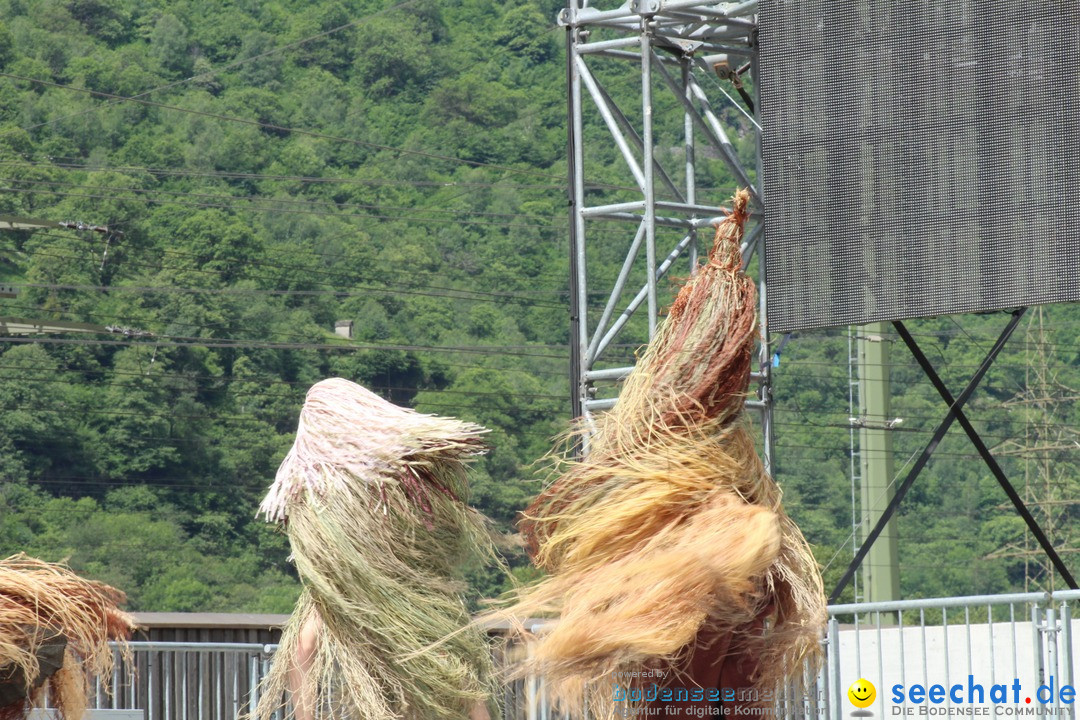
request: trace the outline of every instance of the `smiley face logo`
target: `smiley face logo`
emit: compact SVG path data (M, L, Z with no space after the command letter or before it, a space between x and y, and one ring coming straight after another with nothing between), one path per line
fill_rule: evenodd
M849 687L848 696L851 703L858 708L867 708L873 703L876 697L876 689L874 685L865 679L859 679Z

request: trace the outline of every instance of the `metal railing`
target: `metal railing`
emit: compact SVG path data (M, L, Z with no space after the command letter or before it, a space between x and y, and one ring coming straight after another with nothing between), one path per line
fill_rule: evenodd
M276 646L253 643L175 642L131 642L131 657L127 661L116 652L114 669L111 678L97 678L90 707L95 710L140 710L146 720L234 720L255 708L258 684L269 669Z
M1054 592L944 598L831 606L824 639L825 663L818 673L806 673L803 691L779 695L772 716L793 720L800 718L847 718L855 709L848 700L847 688L858 679L867 679L877 687L877 699L869 710L882 719L898 713L894 687L900 685L910 708L909 691L916 683L926 691L938 684L947 692L933 713L948 716L952 707L989 703L993 686L1007 685L1007 705L1034 706L1055 717L1075 717L1071 703L1061 701L1060 688L1074 683L1074 665L1080 628L1073 628L1080 591ZM278 646L253 643L134 642L131 663L118 662L112 677L97 683L93 707L111 710L140 709L145 720L233 720L255 708L259 682L268 671ZM503 693L504 720L557 720L564 717L549 706L544 678L529 678L505 685ZM1055 692L1046 705L1033 695L1040 686L1049 686L1052 677ZM1022 697L1014 698L1014 683L1023 688ZM958 699L948 691L959 684Z
M278 648L277 644L193 642L130 642L130 661L126 661L116 652L114 671L110 678L96 680L88 720L110 717L110 711L120 718L123 711L138 710L144 720L234 720L254 711L259 699L259 684L268 672ZM500 700L505 720L561 720L565 717L549 706L544 678L531 677L504 684Z
M924 693L939 684L946 692L934 706L945 709L938 714L949 715L951 707L994 704L989 694L995 685L1008 686L1001 705L1054 709L1050 714L1057 717L1074 715L1057 691L1046 705L1034 694L1052 678L1056 690L1073 683L1074 646L1073 608L1080 599L1080 591L943 598L830 606L826 639L826 663L819 679L828 717L843 718L855 709L847 699L847 687L863 677L877 686L877 698L872 710L879 718L897 714L897 705L930 708ZM914 684L922 687L921 700L911 703L910 690ZM1023 691L1018 695L1012 690L1016 682Z

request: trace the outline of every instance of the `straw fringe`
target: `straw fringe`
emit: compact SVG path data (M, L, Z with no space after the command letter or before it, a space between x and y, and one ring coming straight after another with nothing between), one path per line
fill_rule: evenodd
M510 606L490 613L483 620L559 616L549 631L535 639L530 658L514 672L546 674L561 707L579 715L588 704L593 718L612 717L611 681L647 670L682 673L700 637L731 635L730 655L758 659L755 687L766 690L800 680L803 662L819 662L819 633L825 618L825 601L819 570L800 531L782 511L780 487L765 472L743 414L756 326L754 285L742 272L739 250L749 195L737 193L732 214L718 227L710 258L682 288L667 318L626 382L614 409L596 418L587 459L555 459L554 480L524 512L521 527L535 563L549 573L544 579L513 594ZM762 618L770 620L766 634L759 631Z
M0 671L8 681L17 676L25 681L26 698L0 710L0 718L20 718L40 700L41 692L34 692L33 683L39 673L38 653L43 644L59 635L68 641L63 667L49 679L52 700L65 720L76 720L82 716L87 701L86 676L108 677L112 672L115 654L108 644L109 640L122 641L121 656L129 659L129 651L123 643L135 628L134 620L116 607L124 601L124 594L104 584L82 579L65 566L36 560L20 553L0 561Z
M287 518L287 530L304 591L282 637L278 659L265 683L255 718L266 720L286 705L287 675L296 652L301 628L314 615L320 619L316 650L307 681L318 717L411 720L464 719L475 704L489 702L494 694L490 649L484 632L471 626L461 595L460 569L468 562L495 560L491 528L484 517L468 507L466 461L484 451L481 426L398 408L350 381L332 378L312 386L303 409L295 442L260 510L271 520Z

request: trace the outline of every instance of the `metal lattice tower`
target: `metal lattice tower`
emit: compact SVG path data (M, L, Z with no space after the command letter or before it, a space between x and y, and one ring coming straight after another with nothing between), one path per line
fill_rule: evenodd
M571 236L571 326L573 414L588 421L592 413L612 407L617 398L596 396L611 393L603 384L619 381L629 373L631 366L604 367L604 356L638 311L647 313L648 338L655 333L658 311L658 283L683 259L687 271L697 264L698 233L711 243L711 226L724 218L724 208L704 201L696 181L704 153L724 164L732 185L711 193L708 200L724 202L736 187L750 188L753 218L742 250L746 266L764 241L760 179L760 125L754 115L757 70L755 1L735 3L694 0L633 0L613 9L592 8L586 0L572 0L558 19L567 32L568 142ZM757 396L746 404L760 413L766 465L772 467L771 360L765 314L765 275L763 262L758 263L760 338ZM633 237L618 277L601 288L601 280L589 278L587 253L596 243L598 223L621 223ZM616 150L626 174L620 186L593 181L589 158L598 141L586 135L586 99L608 130L602 151ZM627 69L638 75L640 95L620 106L602 73L624 88ZM757 155L746 161L730 139L733 132L746 133L748 126ZM658 147L658 127L674 142L673 128L682 147L681 158ZM598 318L588 314L588 297L597 294L607 298ZM739 91L727 92L716 76L723 72ZM731 127L731 116L739 118L739 128Z

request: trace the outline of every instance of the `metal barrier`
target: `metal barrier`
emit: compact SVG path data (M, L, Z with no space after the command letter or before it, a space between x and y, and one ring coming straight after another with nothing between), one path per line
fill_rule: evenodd
M778 694L771 709L773 717L795 720L805 718L842 720L856 710L848 700L847 688L858 679L867 679L877 687L877 701L869 709L878 718L907 714L892 700L893 687L900 684L906 692L914 683L926 688L962 686L959 703L950 693L933 710L923 703L911 715L957 715L977 697L980 704L988 701L992 685L1009 686L1008 705L1027 706L1027 714L1075 717L1071 703L1063 703L1059 692L1045 705L1033 703L1044 712L1034 713L1024 699L1052 681L1056 691L1066 685L1074 687L1075 638L1080 637L1074 606L1080 602L1080 591L992 595L830 606L824 643L825 663L818 673L806 672L805 690ZM233 720L255 708L259 682L267 672L278 646L253 643L132 642L132 663L119 662L107 686L99 679L92 708L141 711L145 720ZM560 720L563 716L550 708L543 678L530 678L505 685L503 696L504 720ZM1027 694L1013 703L1012 687L1017 681Z
M874 713L880 717L904 713L894 701L892 687L900 685L904 694L915 683L926 689L940 684L947 692L934 707L935 714L959 715L964 709L949 710L955 706L990 703L989 693L994 685L1008 685L1005 705L1041 710L1056 717L1075 716L1070 704L1063 704L1057 691L1045 707L1038 698L1026 699L1052 680L1056 690L1073 683L1074 633L1073 607L1080 599L1080 591L961 597L830 606L826 640L826 664L821 677L828 717L843 718L854 709L846 694L849 685L864 677L878 687ZM930 714L930 703L916 703L915 715ZM1014 696L1013 686L1017 681L1025 696ZM960 684L959 701L948 689Z
M274 644L241 643L163 642L133 642L128 644L132 652L129 663L116 653L114 671L110 679L97 679L88 718L128 717L133 711L143 720L234 720L254 710L259 699L259 683L269 670L278 646ZM508 683L503 687L501 702L506 720L562 720L565 716L551 708L546 696L546 684L543 678L532 677Z
M90 706L94 710L124 711L137 710L145 720L234 720L255 707L258 684L268 670L276 646L251 643L131 642L130 663L116 653L114 671L111 678L96 680L95 691Z

